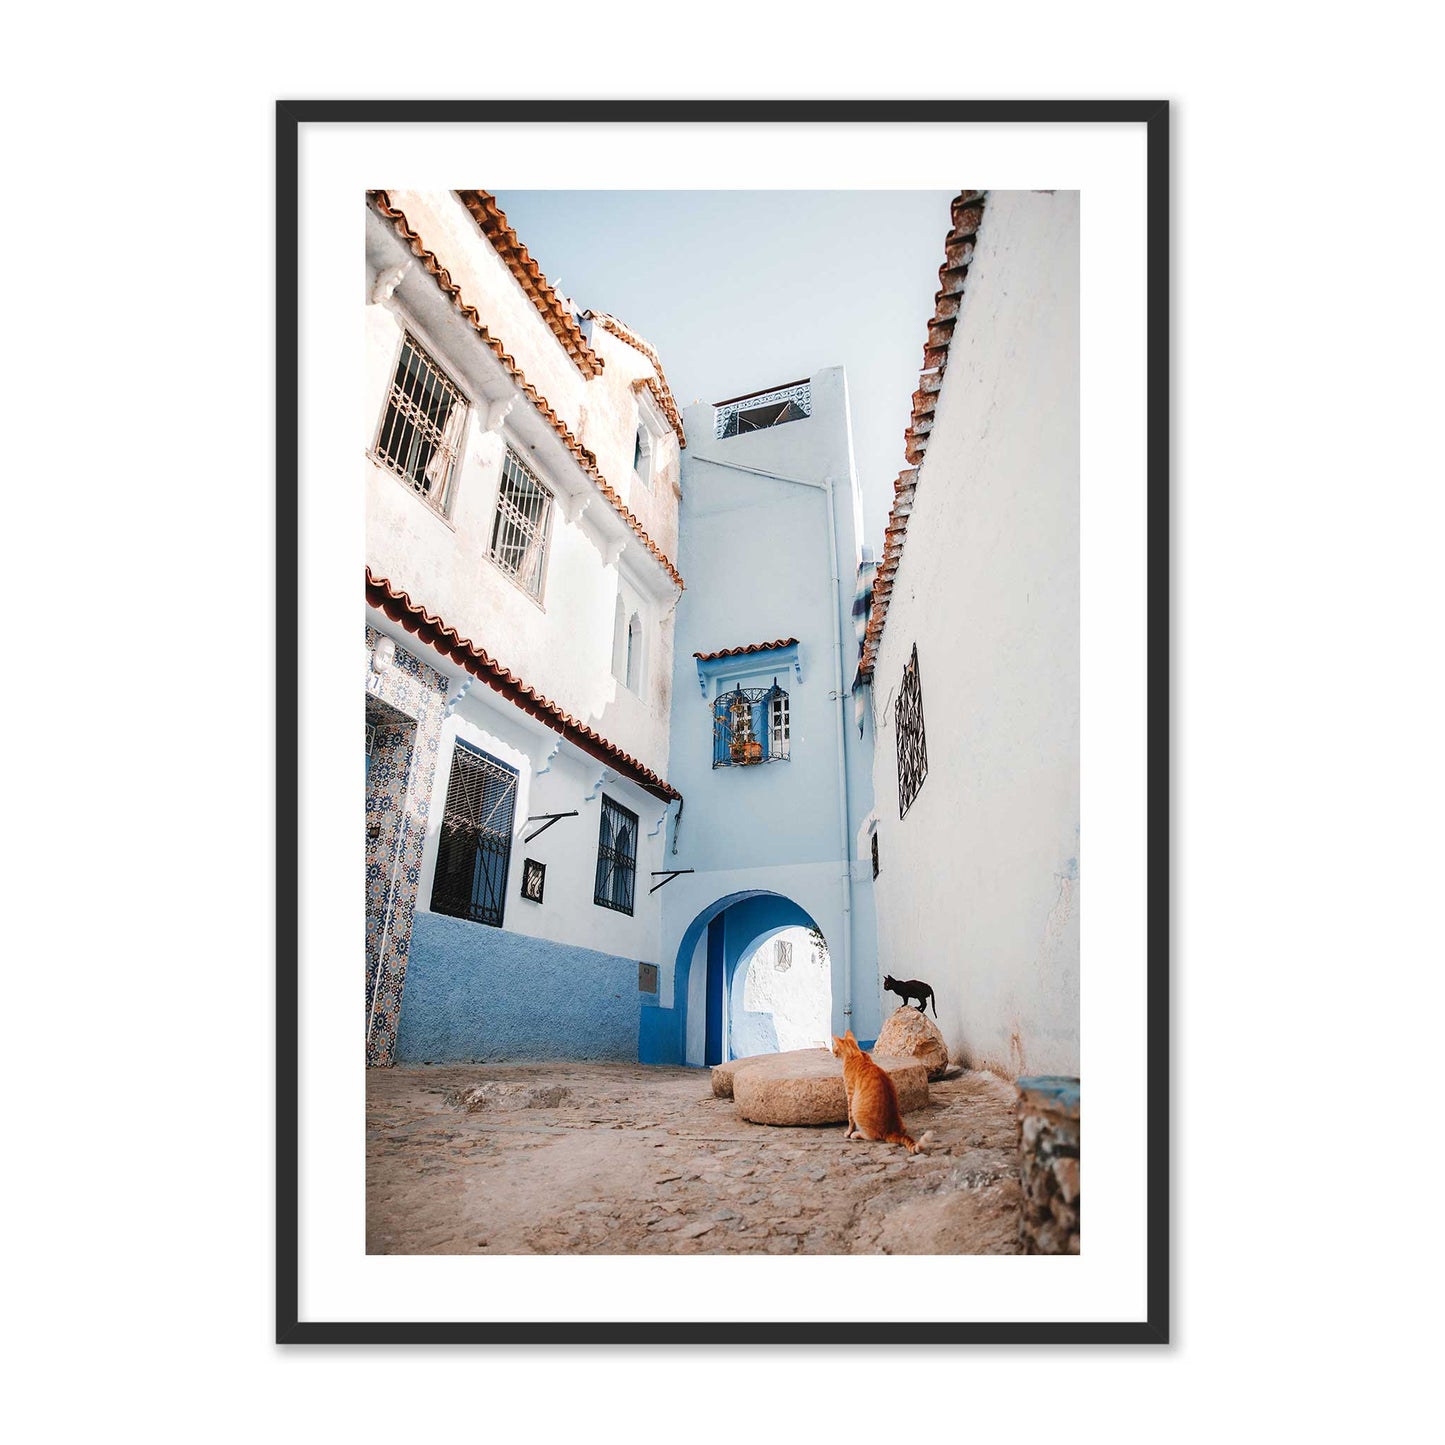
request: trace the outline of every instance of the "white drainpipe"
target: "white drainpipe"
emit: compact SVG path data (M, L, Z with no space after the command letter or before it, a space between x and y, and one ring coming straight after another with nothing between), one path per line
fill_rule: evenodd
M851 1028L852 990L851 934L852 928L851 837L848 822L848 788L844 748L845 744L843 662L839 588L840 576L832 478L821 481L802 479L706 457L698 457L698 461L709 465L823 491L827 504L829 548L832 576L832 618L834 642L836 709L835 713L840 843L844 865L843 884L843 953L845 988L845 1029Z

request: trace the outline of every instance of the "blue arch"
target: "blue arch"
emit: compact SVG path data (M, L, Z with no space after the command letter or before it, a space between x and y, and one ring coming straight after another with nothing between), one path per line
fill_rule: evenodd
M639 1061L647 1064L682 1064L686 1062L687 1012L692 963L703 934L710 933L721 956L721 989L730 995L738 965L765 936L791 926L818 927L811 915L789 897L766 890L744 890L721 897L700 911L685 930L675 958L672 1009L643 1006L639 1029Z

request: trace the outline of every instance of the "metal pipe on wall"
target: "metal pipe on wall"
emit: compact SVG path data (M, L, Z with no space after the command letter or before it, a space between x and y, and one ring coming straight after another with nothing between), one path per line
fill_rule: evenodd
M834 481L831 477L820 480L803 479L707 457L698 457L700 463L823 491L827 505L828 537L832 590L831 616L834 641L835 679L834 697L840 840L843 865L843 950L845 993L845 1028L851 1028L853 983L851 938L852 920L851 838L848 822L848 789L845 750L845 726L843 714L846 696L843 677L840 577L834 496Z

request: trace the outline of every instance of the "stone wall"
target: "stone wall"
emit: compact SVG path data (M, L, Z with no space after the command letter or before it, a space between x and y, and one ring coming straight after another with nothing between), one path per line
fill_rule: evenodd
M1017 1080L1018 1098L1017 1109L1023 1207L1020 1223L1021 1243L1026 1254L1078 1254L1080 1249L1080 1087L1078 1078L1030 1077Z

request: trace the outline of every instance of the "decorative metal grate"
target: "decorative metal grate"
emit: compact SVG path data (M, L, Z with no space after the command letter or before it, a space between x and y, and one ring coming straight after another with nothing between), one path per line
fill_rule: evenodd
M458 741L453 754L431 903L432 911L500 927L503 922L516 796L517 772L497 760Z
M788 695L775 681L769 688L736 688L719 696L713 704L714 768L788 760L790 756L790 716Z
M603 795L594 895L594 903L629 915L633 914L638 830L638 816Z
M906 815L927 774L927 757L917 649L915 643L910 661L905 667L899 696L895 704L895 715L900 818Z
M717 407L715 417L715 437L721 439L806 418L811 415L811 383L805 381L772 391L736 399Z
M541 599L553 496L526 464L509 447L505 454L489 555L499 567L533 597Z
M774 955L774 966L776 972L785 972L791 969L793 954L793 947L791 941L775 940Z
M410 334L405 334L397 367L373 452L374 457L407 483L436 510L444 514L448 511L451 476L463 435L467 407L460 391Z

